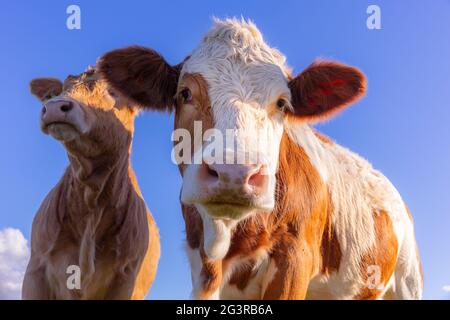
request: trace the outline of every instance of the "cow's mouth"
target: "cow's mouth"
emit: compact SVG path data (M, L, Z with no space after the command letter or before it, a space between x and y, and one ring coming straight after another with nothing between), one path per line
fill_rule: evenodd
M250 215L254 212L259 211L269 211L270 209L248 200L248 201L239 202L237 201L211 201L202 203L202 206L204 206L210 216L214 218L221 219L240 220Z
M68 142L73 140L79 137L79 132L77 128L72 124L68 122L50 122L52 123L44 124L43 129L44 133L50 134L51 136L57 140L64 142Z

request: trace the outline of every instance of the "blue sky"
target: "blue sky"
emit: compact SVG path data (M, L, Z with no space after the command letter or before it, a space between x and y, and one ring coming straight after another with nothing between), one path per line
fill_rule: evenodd
M418 1L345 0L341 1L263 1L259 0L195 1L129 1L10 1L0 4L0 38L2 42L0 53L0 92L3 102L0 108L4 120L0 126L0 144L3 151L0 160L0 230L8 227L19 228L29 240L32 219L44 196L56 184L68 162L64 149L54 140L40 132L38 123L40 106L37 100L29 94L28 83L33 77L44 76L64 77L82 71L106 50L133 44L149 46L161 52L170 63L178 63L191 51L211 25L211 17L241 16L252 19L260 28L268 42L283 51L296 73L318 57L332 58L357 66L365 72L369 81L368 93L364 99L333 120L319 126L320 130L371 161L375 167L387 175L399 190L414 216L417 236L425 274L425 298L444 298L449 295L442 288L450 283L450 98L450 0ZM145 113L137 119L132 161L147 203L159 226L162 240L162 254L156 281L148 298L187 298L191 288L188 262L183 250L184 226L177 198L181 182L177 167L170 161L172 117L165 114ZM81 7L81 30L67 30L66 25L66 7L75 3ZM368 4L378 4L381 9L382 30L368 30L366 26Z

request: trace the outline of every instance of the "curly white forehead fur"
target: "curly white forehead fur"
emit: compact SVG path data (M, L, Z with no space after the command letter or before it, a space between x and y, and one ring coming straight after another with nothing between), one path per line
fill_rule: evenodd
M214 25L204 37L200 43L192 52L184 64L181 74L188 73L200 73L205 79L209 85L212 104L225 104L232 100L240 100L246 102L254 102L263 106L283 93L289 96L290 94L287 88L287 79L290 71L286 63L286 58L276 49L269 46L264 40L262 35L253 22L242 19L228 19L222 20L214 19Z

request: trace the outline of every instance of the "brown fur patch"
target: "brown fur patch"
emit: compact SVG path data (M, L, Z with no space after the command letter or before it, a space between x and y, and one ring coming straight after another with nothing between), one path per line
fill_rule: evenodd
M330 221L327 221L322 239L321 246L321 274L329 275L334 272L338 272L342 256L340 245L338 241L336 233Z
M194 207L189 207L182 204L182 211L185 222L186 233L187 243L191 249L199 249L200 246L203 240L203 224L198 212Z
M225 262L228 262L242 254L245 253L249 259L259 249L267 250L271 248L270 230L268 224L268 219L267 214L259 214L244 221L239 222L233 233L229 250L225 258Z
M304 150L296 144L285 134L282 139L280 151L279 170L277 177L277 207L274 213L275 219L273 224L277 226L276 234L279 238L275 245L272 255L278 270L273 280L269 285L264 295L264 299L304 299L310 279L319 272L321 257L321 240L328 217L328 190L315 169L310 162Z
M381 272L380 279L380 283L384 287L388 282L394 272L397 260L398 244L397 238L394 231L392 221L388 213L384 211L374 212L373 215L375 227L375 233L376 241L374 247L367 253L363 256L360 263L362 280L367 285L362 288L355 298L356 299L375 299L379 297L382 292L376 288L369 288L369 276L373 276L371 271L369 269L370 266L377 266Z
M201 277L203 281L202 289L198 297L200 299L206 299L212 295L215 291L219 289L222 281L222 261L210 261L207 257L202 247L200 251L202 260L202 264Z
M205 131L213 127L214 123L208 91L208 84L201 74L184 74L184 76L180 79L176 101L176 107L174 127L175 130L182 128L189 131L191 138L191 158L194 153L194 142L196 138L198 142L196 145L203 145L203 141L202 139ZM186 104L180 94L181 91L186 88L190 90L192 95L192 101ZM201 136L194 135L194 121L198 121L201 122L202 126ZM180 164L180 169L182 173L184 169L184 164Z

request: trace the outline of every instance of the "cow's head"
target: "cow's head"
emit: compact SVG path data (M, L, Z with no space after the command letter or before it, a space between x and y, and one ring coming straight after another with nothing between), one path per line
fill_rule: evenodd
M205 248L209 256L218 258L226 252L229 230L236 222L261 211L271 212L275 205L276 170L278 162L280 144L286 121L315 121L329 117L360 96L365 90L365 78L358 69L338 63L325 61L315 62L297 76L292 77L285 63L285 57L277 50L268 46L253 23L235 20L217 21L201 42L181 64L174 66L169 65L162 56L153 50L140 47L130 47L109 52L98 61L100 71L113 90L134 102L150 109L175 111L175 141L185 133L190 133L190 147L179 154L184 163L179 163L183 178L181 201L186 205L194 205L202 216L205 234ZM214 243L226 243L216 247Z
M126 149L130 147L133 130L133 122L137 109L123 106L108 93L106 83L100 79L94 69L90 68L89 70L77 76L68 76L64 82L54 78L35 78L30 83L30 91L43 103L40 117L41 129L45 133L62 142L71 155L78 155L90 158L107 155L112 159L119 154L127 154Z

